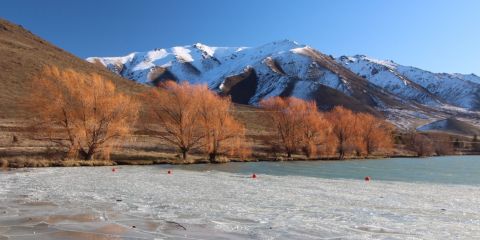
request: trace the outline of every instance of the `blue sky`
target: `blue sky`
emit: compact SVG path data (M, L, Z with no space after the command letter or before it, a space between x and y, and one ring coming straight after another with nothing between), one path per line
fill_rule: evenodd
M274 40L289 39L312 46L323 52L334 56L360 54L382 59L391 59L402 64L411 65L437 72L480 73L480 1L474 0L337 0L333 1L311 0L244 0L240 1L226 0L171 0L167 1L75 0L3 0L0 9L0 17L22 25L42 37L82 58L90 56L119 56L135 51L143 51L152 49L191 44L199 42L215 46L257 46Z

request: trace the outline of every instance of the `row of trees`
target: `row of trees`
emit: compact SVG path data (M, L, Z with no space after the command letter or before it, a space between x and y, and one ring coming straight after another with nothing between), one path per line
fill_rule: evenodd
M117 91L114 84L98 75L83 74L72 70L61 70L55 67L48 67L35 79L32 94L26 102L32 113L36 113L35 125L37 139L46 139L64 148L69 158L80 158L88 160L99 157L108 159L112 150L133 133L141 106L136 98ZM139 96L144 100L143 122L145 128L168 144L177 148L183 159L187 159L189 153L193 150L201 151L209 157L210 161L216 161L219 155L247 157L251 152L245 137L245 126L235 119L231 113L232 105L230 98L218 96L204 85L191 85L185 82L180 84L169 81ZM355 113L342 107L336 107L328 113L319 113L315 102L292 98L275 97L261 102L261 107L267 112L275 126L276 138L271 143L282 148L289 157L298 152L302 152L309 158L324 154L337 153L341 160L348 154L369 155L376 151L390 148L392 144L391 137L392 127L384 121L369 114Z
M113 148L117 147L133 132L135 124L139 116L140 103L132 97L116 91L114 84L98 75L83 74L72 70L61 70L55 67L46 67L42 74L33 80L34 86L31 96L25 102L30 111L36 114L34 128L37 139L47 140L58 145L66 150L68 158L79 158L90 160L97 156L108 159ZM145 111L149 129L157 128L155 135L176 147L181 153L183 159L187 159L187 154L193 149L201 150L208 155L211 161L215 161L218 155L234 155L245 156L249 154L249 149L245 143L245 127L232 117L230 110L232 106L230 98L222 98L212 92L204 85L191 85L187 83L177 84L173 82L167 82L160 88L153 89L141 96L148 101Z
M416 132L415 130L411 130L400 135L396 139L398 143L403 145L409 150L415 152L417 156L450 155L460 152L470 151L475 153L480 152L480 141L476 135L473 136L471 141L466 137L462 140L457 137L453 135L444 134L440 133L431 133L429 134Z
M277 138L277 144L280 144L289 158L294 153L302 151L309 158L321 153L327 155L337 152L339 159L344 159L347 154L368 155L380 150L388 150L393 146L392 135L393 127L385 121L365 113L355 113L347 109L340 106L335 107L332 111L325 113L319 113L315 102L298 99L293 97L288 98L275 97L262 101L260 105L267 111L275 126Z

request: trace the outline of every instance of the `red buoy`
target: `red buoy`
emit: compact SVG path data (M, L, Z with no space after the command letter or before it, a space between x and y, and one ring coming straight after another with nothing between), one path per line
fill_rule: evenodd
M371 179L371 177L370 176L366 176L364 179L366 180L364 181L370 181Z
M252 178L256 178L256 174L254 172L252 175Z
M168 169L167 174L171 174L172 173L170 169L169 171Z
M112 172L115 172L117 170L114 168L112 168Z

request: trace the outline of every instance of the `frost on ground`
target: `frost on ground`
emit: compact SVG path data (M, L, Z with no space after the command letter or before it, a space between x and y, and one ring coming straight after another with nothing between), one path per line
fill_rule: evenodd
M254 179L242 175L220 172L196 172L176 170L169 176L162 167L129 167L120 167L115 173L108 168L56 168L23 170L0 173L0 239L7 237L18 239L52 239L85 238L108 239L116 237L148 239L158 238L167 239L223 239L227 238L272 239L473 239L480 239L480 203L478 186L425 184L378 181L365 182L358 180L334 180L296 176L275 176L261 175Z

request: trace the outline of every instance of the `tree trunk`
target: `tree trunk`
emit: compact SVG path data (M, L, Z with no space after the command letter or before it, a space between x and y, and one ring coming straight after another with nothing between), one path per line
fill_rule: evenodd
M290 158L291 158L292 155L290 151L287 152L287 157Z
M366 152L367 156L370 156L371 155L373 151L373 148L372 143L371 145L368 141L367 143L367 147L366 145L367 154Z
M93 158L94 154L90 153L88 153L85 157L84 161L85 160L93 160L94 156Z
M188 150L184 149L181 150L182 154L182 159L185 160L187 159L187 154Z
M82 160L93 160L94 155L94 151L91 151L91 150L87 152L85 150L81 149L79 151L78 149L79 156L82 156L80 157L84 159Z
M214 152L210 152L212 153L209 153L209 161L211 162L215 162L216 160L216 156L218 155Z

